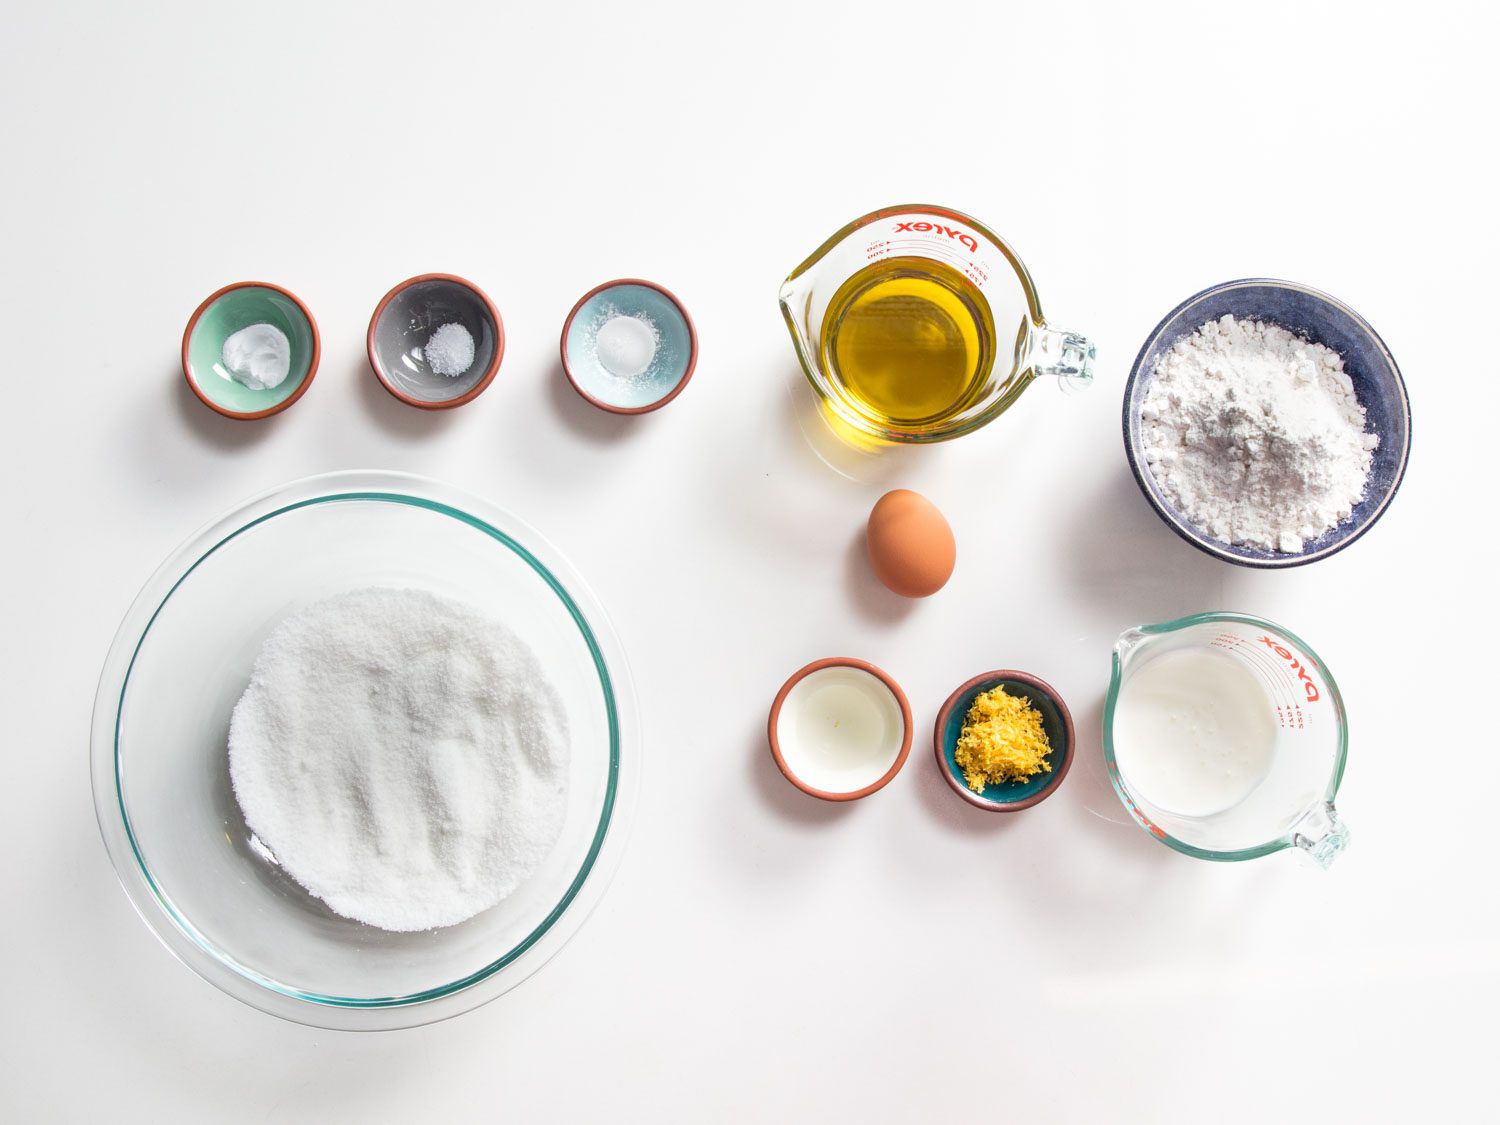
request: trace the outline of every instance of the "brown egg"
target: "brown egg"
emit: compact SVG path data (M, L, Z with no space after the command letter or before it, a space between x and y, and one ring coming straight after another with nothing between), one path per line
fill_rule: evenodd
M874 506L868 520L867 543L871 564L878 578L895 593L909 598L926 597L943 588L954 570L956 545L951 528L941 512L923 496L910 490L898 489L885 494Z

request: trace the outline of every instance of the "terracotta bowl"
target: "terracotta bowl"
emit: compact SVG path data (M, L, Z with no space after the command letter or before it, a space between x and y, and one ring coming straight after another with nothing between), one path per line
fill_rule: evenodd
M828 658L810 663L793 674L779 690L768 715L768 741L778 768L792 785L812 796L827 801L851 801L868 796L887 785L903 767L910 753L913 728L910 706L904 691L888 674L868 662L851 658Z
M964 683L948 697L937 717L934 729L934 750L938 768L955 793L976 807L995 812L1015 812L1034 806L1055 792L1066 776L1072 764L1075 739L1074 725L1069 709L1057 691L1040 678L1021 671L1002 669L981 674ZM1052 749L1047 761L1052 770L1025 781L989 784L978 794L968 787L953 754L967 714L976 696L1002 685L1010 694L1022 697L1041 713L1043 726Z
M679 299L669 290L654 282L635 277L604 282L583 295L568 314L561 331L560 354L565 377L580 397L601 410L620 415L638 415L657 411L677 398L687 386L696 366L698 343L694 323ZM594 346L599 327L617 316L633 317L649 323L656 338L655 350L645 370L625 378L611 373Z
M451 409L466 404L483 392L494 379L504 354L505 332L497 307L477 285L456 275L432 273L409 278L392 288L375 307L367 332L367 353L373 373L389 393L406 404L425 410ZM474 343L474 356L468 370L453 376L437 373L427 363L423 354L428 340L439 328L452 322L462 325Z
M302 300L285 288L268 282L244 281L225 286L208 296L191 315L183 334L181 356L183 374L192 393L209 408L226 417L242 420L262 419L284 411L297 402L309 388L318 369L321 349L317 323ZM252 389L234 380L221 361L225 341L237 331L255 324L272 324L286 336L291 350L288 376L276 388Z

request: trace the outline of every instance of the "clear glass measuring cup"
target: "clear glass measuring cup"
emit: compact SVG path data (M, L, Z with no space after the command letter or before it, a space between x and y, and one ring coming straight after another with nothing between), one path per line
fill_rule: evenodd
M1348 846L1349 833L1332 805L1343 774L1347 750L1346 712L1339 690L1325 665L1305 643L1284 628L1253 616L1217 612L1194 615L1162 624L1134 627L1121 634L1114 647L1112 675L1103 718L1103 751L1111 782L1128 811L1145 830L1177 851L1214 862L1247 860L1292 847L1316 866L1325 868ZM1117 706L1122 690L1146 664L1167 653L1197 647L1229 656L1249 670L1263 689L1276 734L1268 773L1243 800L1222 812L1200 817L1183 816L1151 804L1120 770L1116 757Z
M1095 346L1082 336L1047 326L1032 279L1017 254L1003 239L969 216L947 208L920 204L888 207L858 218L834 234L788 276L780 291L780 304L802 367L835 427L847 426L864 439L898 443L942 441L972 432L1004 412L1039 375L1059 375L1065 385L1085 385L1091 380ZM929 262L949 271L964 292L954 294L959 308L972 303L980 336L991 336L978 376L950 408L925 417L898 417L872 408L842 381L828 344L830 306L862 272L895 259L909 259L918 272ZM923 371L895 372L899 378L922 379Z

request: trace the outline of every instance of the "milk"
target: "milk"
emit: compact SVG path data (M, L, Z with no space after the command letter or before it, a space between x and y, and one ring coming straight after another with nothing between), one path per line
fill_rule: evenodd
M854 792L881 779L898 758L905 738L905 723L899 702L884 682L874 675L854 666L832 666L810 673L797 682L782 704L777 727L780 752L788 767L805 783L824 792L841 793Z
M1206 647L1170 651L1148 661L1127 678L1117 700L1113 728L1114 751L1119 770L1136 794L1160 809L1187 817L1206 817L1228 810L1243 801L1267 776L1272 763L1277 734L1274 711L1264 688L1251 670L1233 657Z

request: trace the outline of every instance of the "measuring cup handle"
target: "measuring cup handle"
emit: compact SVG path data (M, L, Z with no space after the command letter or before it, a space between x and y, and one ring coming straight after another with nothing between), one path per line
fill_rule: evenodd
M1299 857L1311 865L1324 870L1349 846L1350 833L1331 803L1323 802L1311 808L1293 827L1291 839L1298 849Z
M1075 333L1051 329L1044 326L1036 329L1033 335L1031 356L1033 372L1037 375L1054 375L1059 377L1061 387L1065 390L1081 389L1092 382L1096 349L1094 344L1086 338Z

